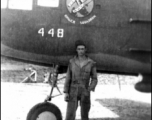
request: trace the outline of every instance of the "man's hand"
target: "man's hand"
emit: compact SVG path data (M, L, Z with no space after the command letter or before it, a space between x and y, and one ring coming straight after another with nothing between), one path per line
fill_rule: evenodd
M88 90L88 91L92 92L90 91L94 91L93 88L89 87Z
M64 99L67 103L69 100L69 94L67 93L65 93L64 98Z

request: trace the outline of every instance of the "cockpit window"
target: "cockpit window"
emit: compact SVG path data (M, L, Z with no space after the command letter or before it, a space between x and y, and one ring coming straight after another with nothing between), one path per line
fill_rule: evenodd
M37 1L38 5L38 6L49 7L58 7L59 5L59 0L39 0Z
M1 0L1 8L7 8L7 4L8 0Z
M8 6L9 9L13 9L26 10L32 10L33 6L33 0L8 0L9 3Z

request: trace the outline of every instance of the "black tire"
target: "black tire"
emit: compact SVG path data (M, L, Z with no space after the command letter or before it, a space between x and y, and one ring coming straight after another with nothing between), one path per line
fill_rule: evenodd
M35 106L31 108L27 116L27 119L25 120L37 120L38 117L41 113L49 111L50 112L54 114L57 120L62 120L62 117L61 112L58 107L51 103L45 102L37 104Z

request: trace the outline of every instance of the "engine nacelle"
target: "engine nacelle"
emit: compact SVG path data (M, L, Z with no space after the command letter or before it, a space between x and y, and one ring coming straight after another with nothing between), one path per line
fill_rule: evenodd
M137 83L135 86L135 88L137 91L149 93L151 92L151 74L143 74L142 76L141 74L142 80L142 81Z

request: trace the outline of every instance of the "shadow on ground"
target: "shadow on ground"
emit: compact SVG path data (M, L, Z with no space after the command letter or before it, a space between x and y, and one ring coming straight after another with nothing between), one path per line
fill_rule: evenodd
M91 118L88 120L151 120L151 104L139 102L134 101L130 100L122 99L96 99L96 101L100 103L103 106L107 108L118 115L120 117L118 118ZM79 120L81 119L76 119Z

